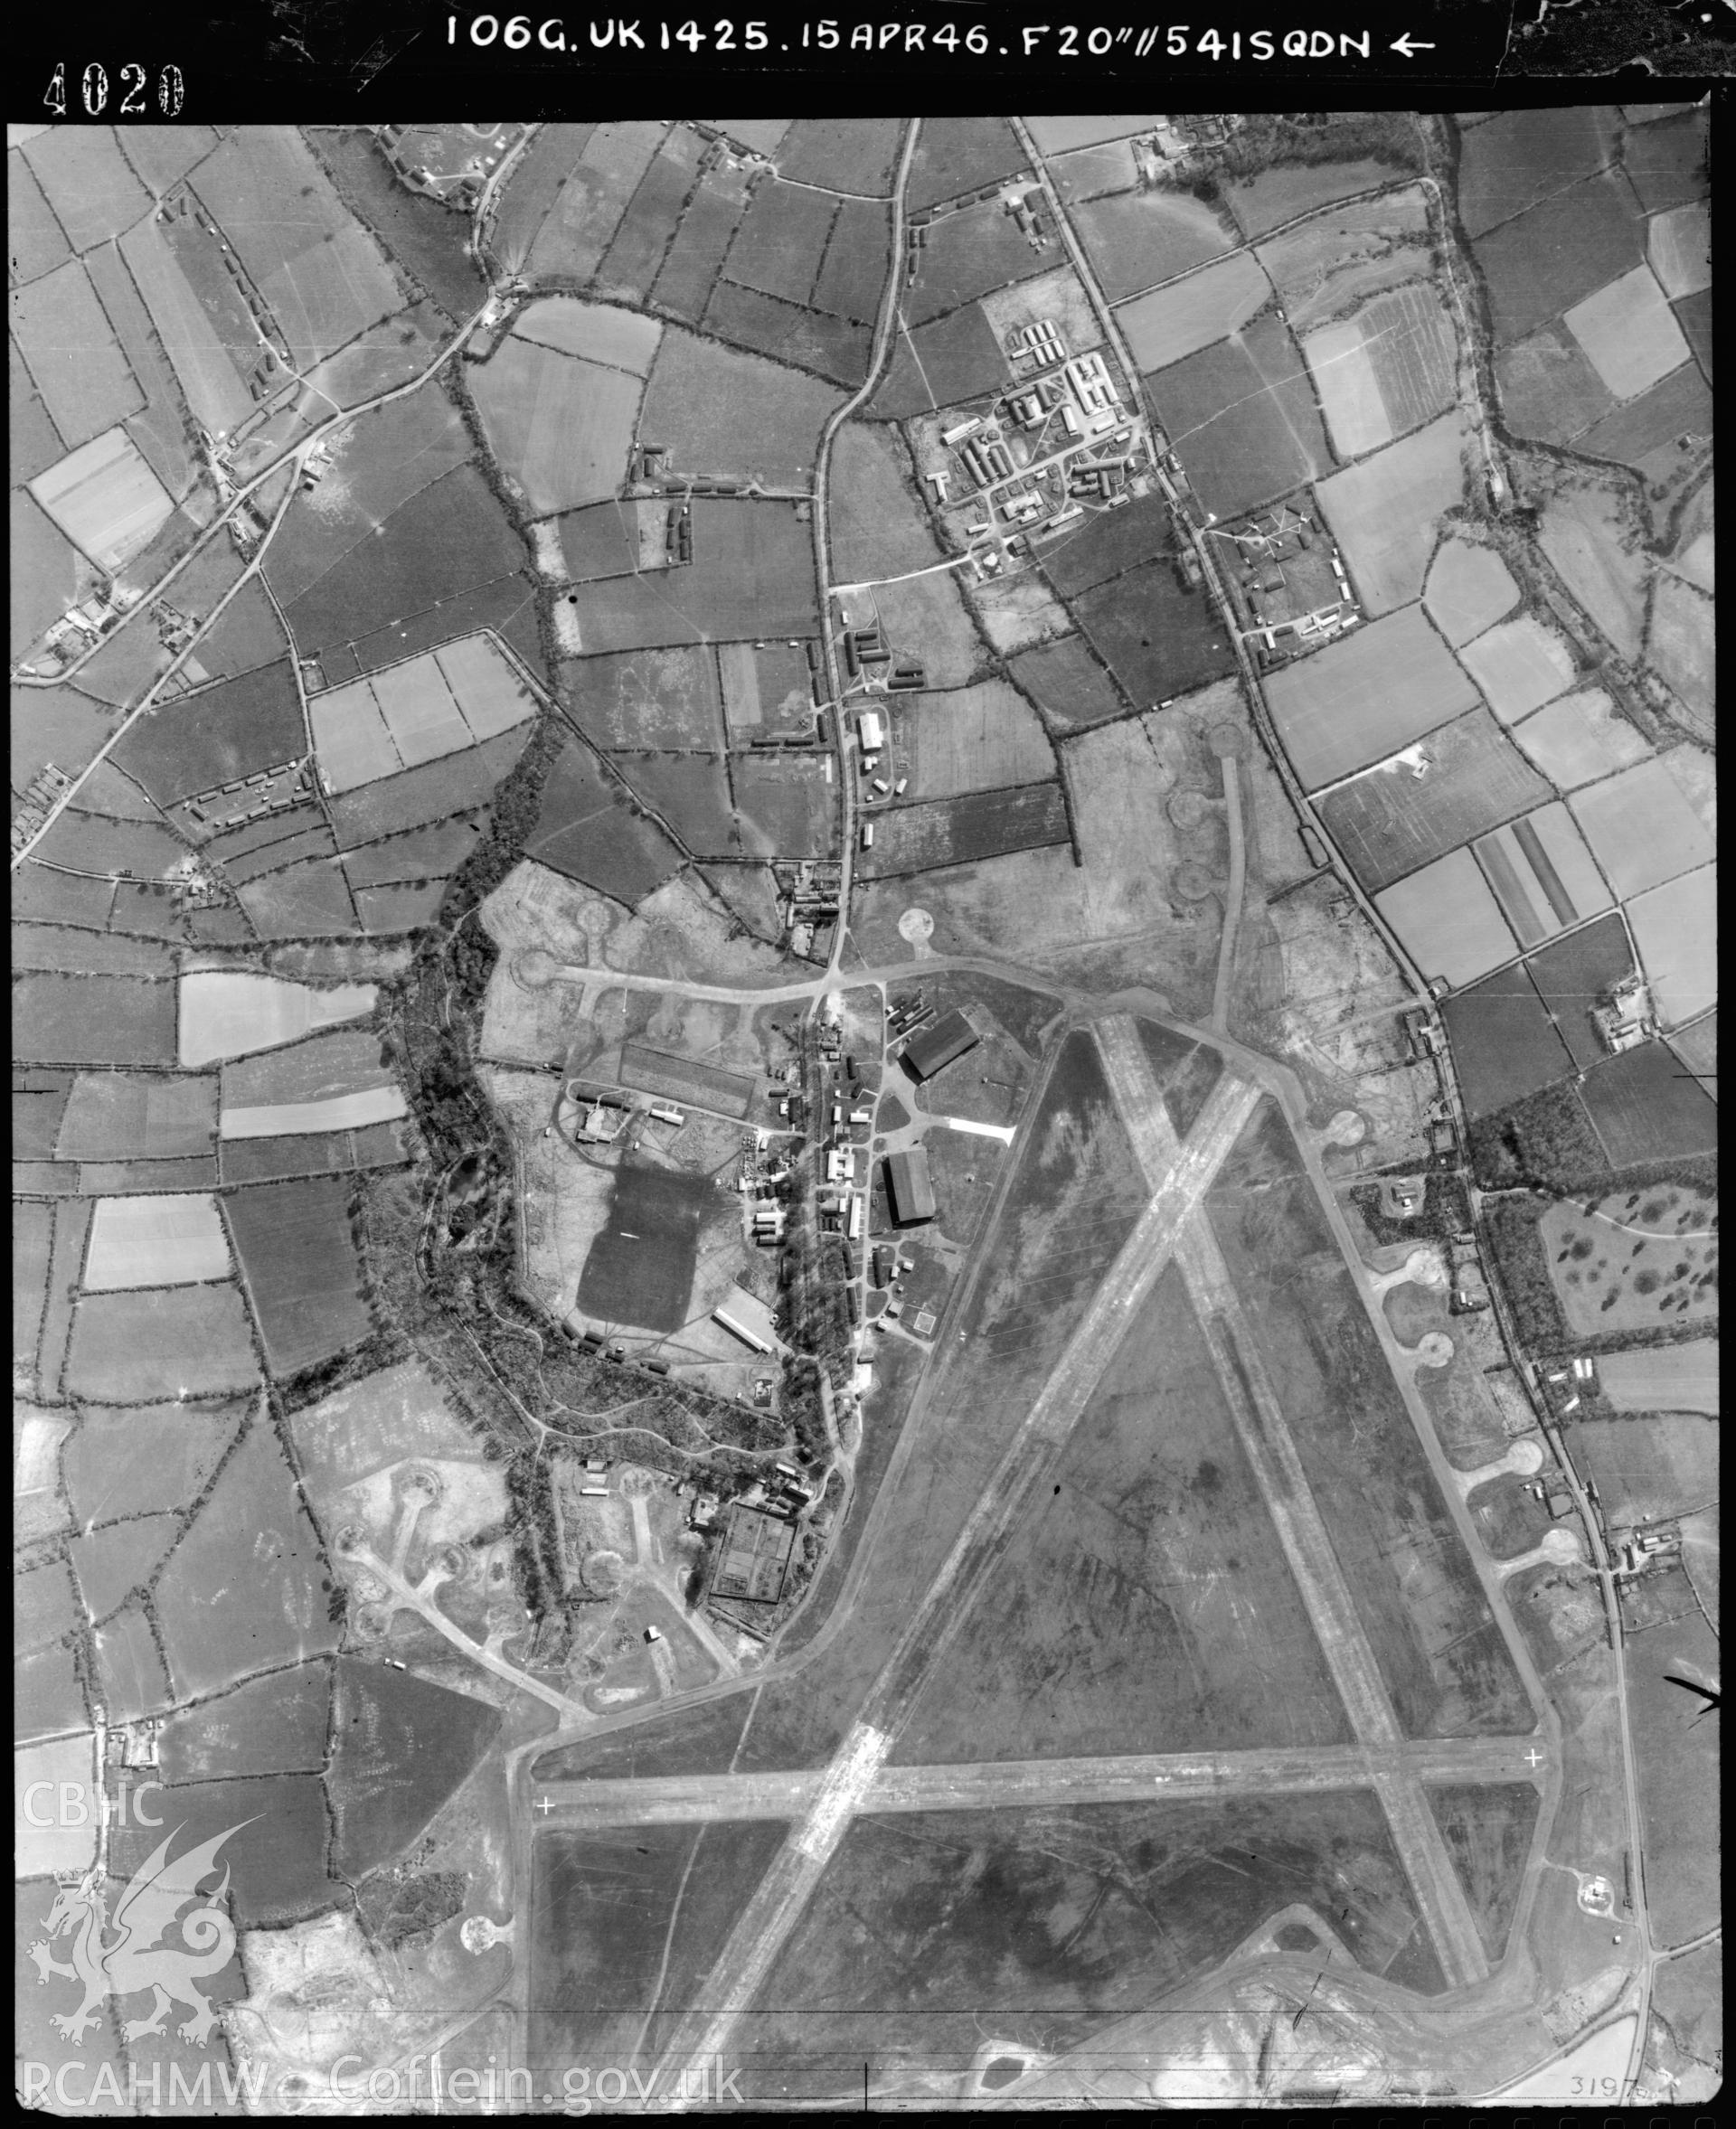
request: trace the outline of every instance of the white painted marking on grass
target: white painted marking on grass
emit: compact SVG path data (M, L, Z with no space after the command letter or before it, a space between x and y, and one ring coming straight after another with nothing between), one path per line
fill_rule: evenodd
M951 1117L940 1117L933 1120L944 1127L962 1133L992 1138L1009 1146L1014 1142L1014 1131L1012 1126L1000 1126L968 1119Z

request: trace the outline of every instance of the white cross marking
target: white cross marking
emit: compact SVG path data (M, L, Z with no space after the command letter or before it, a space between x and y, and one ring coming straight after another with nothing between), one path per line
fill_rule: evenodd
M1543 1757L1533 1747L1525 1757L1528 1762L1533 1767L1541 1763Z

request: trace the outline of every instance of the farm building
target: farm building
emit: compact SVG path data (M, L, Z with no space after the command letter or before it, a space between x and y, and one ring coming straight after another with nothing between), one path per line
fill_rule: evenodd
M889 1155L884 1165L889 1203L894 1224L901 1227L932 1220L936 1208L926 1151L919 1145L908 1151Z
M792 1522L740 1506L731 1514L720 1552L710 1591L713 1597L756 1603L775 1603L780 1595L795 1534Z
M908 1072L918 1083L927 1080L976 1046L981 1036L962 1010L955 1009L907 1045L901 1060Z

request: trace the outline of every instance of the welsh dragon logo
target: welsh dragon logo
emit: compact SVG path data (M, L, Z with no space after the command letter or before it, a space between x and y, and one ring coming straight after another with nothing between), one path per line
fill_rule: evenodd
M133 1876L117 1899L112 1922L118 1935L109 1939L99 1869L93 1869L74 1886L61 1885L44 1921L47 1936L28 1947L42 1984L58 1975L82 1984L84 1999L75 2012L52 2015L51 2023L75 2046L80 2046L104 2000L149 1992L155 1997L151 2015L124 2024L126 2040L163 2032L172 2002L185 2006L193 2014L177 2027L182 2039L203 2046L217 2021L195 1984L222 1970L234 1955L235 1926L221 1905L231 1883L227 1863L214 1892L202 1897L198 1887L215 1871L217 1851L241 1827L234 1826L170 1861L168 1851L180 1828L170 1833ZM51 1940L71 1934L71 1964L54 1958ZM171 1926L178 1927L179 1943L166 1940Z

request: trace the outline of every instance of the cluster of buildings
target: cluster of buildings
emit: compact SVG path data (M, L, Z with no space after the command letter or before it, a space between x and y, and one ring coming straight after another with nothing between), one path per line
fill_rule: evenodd
M195 795L182 803L193 821L215 832L289 809L313 796L313 768L311 760L289 760Z
M895 655L886 640L878 618L872 622L845 629L843 645L847 672L853 680L859 679L871 687L878 683L890 692L918 691L926 685L926 669L919 660Z
M556 1100L554 1122L551 1127L575 1146L613 1145L637 1123L639 1130L653 1123L678 1130L685 1124L685 1113L670 1102L652 1099L643 1106L620 1088L595 1088L578 1079L566 1079Z
M523 127L514 124L486 130L458 123L429 126L383 125L374 128L375 138L394 173L408 189L462 212L475 207L489 175L523 135Z
M1606 1048L1614 1054L1629 1050L1656 1036L1657 1031L1654 1007L1646 981L1636 972L1617 984L1590 1010L1592 1022Z
M46 671L58 672L84 655L137 603L141 594L129 588L111 583L90 593L71 607L45 632ZM26 665L20 670L31 672L42 669Z
M1316 648L1357 625L1362 617L1339 551L1307 510L1282 504L1241 526L1208 528L1236 549L1235 564L1226 575L1229 588L1241 615L1243 639L1255 642L1263 666Z
M71 779L51 761L43 765L26 788L21 804L12 821L11 845L14 855L43 827L55 803L70 787Z
M961 511L960 531L979 579L992 577L1028 561L1033 543L1054 536L1092 507L1111 507L1137 491L1151 440L1144 417L1123 403L1121 383L1100 350L1072 355L1054 319L1043 317L1012 330L1003 345L1014 382L984 410L968 411L940 431L924 454L923 474L940 509Z
M828 957L832 933L838 917L842 867L836 859L774 862L772 870L778 893L779 912L791 954L824 964Z

